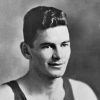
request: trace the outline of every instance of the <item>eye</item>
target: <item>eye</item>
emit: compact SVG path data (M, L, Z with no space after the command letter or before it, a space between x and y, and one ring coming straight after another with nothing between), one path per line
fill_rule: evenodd
M50 47L50 45L44 45L40 47L43 49L51 48Z
M69 45L68 41L66 44L65 42L61 44L61 47L65 47Z
M56 46L52 43L43 43L39 46L43 49L47 49L51 48L54 49L55 47Z

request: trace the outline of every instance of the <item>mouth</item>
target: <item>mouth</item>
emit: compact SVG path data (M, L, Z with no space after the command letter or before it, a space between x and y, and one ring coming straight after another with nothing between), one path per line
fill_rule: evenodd
M61 67L62 64L63 66L63 63L48 63L48 64L50 67L60 69Z
M58 66L63 64L61 63L48 63L48 65L53 66Z

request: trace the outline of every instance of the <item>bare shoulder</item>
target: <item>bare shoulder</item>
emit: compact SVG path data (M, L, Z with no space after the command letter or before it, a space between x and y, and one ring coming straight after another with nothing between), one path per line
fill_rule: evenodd
M12 89L7 85L0 85L0 100L14 100L14 95Z
M94 92L90 87L90 86L83 82L71 79L69 79L70 83L72 87L73 92L75 99L76 100L97 100L97 98Z

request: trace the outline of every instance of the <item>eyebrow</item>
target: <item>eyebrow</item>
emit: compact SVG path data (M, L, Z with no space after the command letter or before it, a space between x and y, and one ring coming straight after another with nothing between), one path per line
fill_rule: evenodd
M48 42L43 42L45 43L42 43L41 42L40 47L48 45L54 45L54 43Z
M69 40L67 41L61 42L63 43L67 43L71 41Z
M54 43L50 42L43 42L45 43L41 43L40 46L50 45L54 45ZM69 40L67 41L60 42L63 43L69 43L71 41Z

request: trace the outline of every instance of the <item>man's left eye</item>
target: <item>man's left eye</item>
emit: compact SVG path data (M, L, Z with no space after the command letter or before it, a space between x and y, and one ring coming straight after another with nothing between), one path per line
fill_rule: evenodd
M68 46L68 43L62 43L61 46L62 47Z

